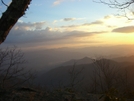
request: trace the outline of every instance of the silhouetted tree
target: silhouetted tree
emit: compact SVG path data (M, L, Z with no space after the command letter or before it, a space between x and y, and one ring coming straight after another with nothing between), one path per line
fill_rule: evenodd
M25 60L23 56L23 53L20 51L22 50L20 50L15 47L12 48L0 49L0 86L3 88L11 88L21 85L27 81L31 80L34 77L32 72L29 70L25 68L24 67Z
M124 12L123 16L127 17L128 19L132 19L127 13L127 11L131 11L132 14L134 14L133 3L134 5L134 0L92 0L98 3L102 3L107 5L111 8L114 8L119 9Z
M119 65L115 62L111 60L102 58L98 59L96 59L92 60L94 61L94 66L95 64L94 71L93 69L94 75L90 78L92 78L92 84L93 82L92 89L94 93L103 92L107 91L112 88L117 88L115 87L119 88L121 87L122 79L124 80L123 75L124 75L121 70Z
M22 17L25 13L26 9L27 11L28 6L32 0L12 0L9 6L4 3L4 1L2 0L0 1L6 6L7 6L7 10L3 13L0 19L0 45L5 40L8 34L12 28L16 23L20 17Z
M80 74L81 75L84 68L82 68L78 70L77 71L76 66L75 62L73 66L70 70L69 68L70 81L70 84L69 84L72 90L73 89L74 89L76 85L78 86L80 82L83 82L81 81L85 78L83 77L80 78Z
M124 0L98 0L98 1L97 0L94 0L94 1L99 3L107 4L109 7L112 7L112 8L125 9L131 6L131 5L134 4L134 0L126 0L124 1ZM99 2L98 1L99 1Z

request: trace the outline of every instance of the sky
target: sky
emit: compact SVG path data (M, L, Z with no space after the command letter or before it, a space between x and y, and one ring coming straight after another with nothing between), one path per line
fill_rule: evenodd
M94 2L91 0L32 0L31 5L30 3L29 8L24 16L20 18L16 24L10 32L6 40L1 46L10 46L14 45L26 49L30 48L35 49L48 49L52 48L71 47L81 47L100 46L119 45L130 44L134 44L134 20L128 20L128 18L123 16L121 11L117 9L111 8L106 5L99 3ZM1 15L6 9L6 8L1 2L0 4L0 9ZM10 5L11 0L5 0L6 4ZM132 17L130 13L127 13L129 17Z

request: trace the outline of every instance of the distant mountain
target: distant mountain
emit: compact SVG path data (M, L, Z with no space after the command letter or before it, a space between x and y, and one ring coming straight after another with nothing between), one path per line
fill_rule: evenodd
M116 81L119 77L123 77L119 74L122 73L127 73L127 77L128 75L130 81L133 86L134 82L134 77L133 79L134 73L134 62L132 62L134 57L134 56L129 56L131 57L121 57L115 58L112 60L103 58L99 60L95 61L98 63L97 65L93 62L91 58L87 57L85 57L81 59L73 59L62 64L58 67L54 68L51 70L45 73L41 73L43 74L38 78L36 82L41 85L45 85L46 87L51 88L62 87L71 85L72 79L70 78L74 77L75 78L74 82L80 82L76 84L83 89L90 88L91 84L92 84L93 80L95 77L95 75L99 75L95 72L101 70L99 69L102 65L102 71L103 69L106 73L107 71L106 75L111 75L108 77L113 78L114 76L116 77L115 79ZM104 73L102 72L97 72L101 74L98 76L100 76ZM105 68L109 68L110 69L105 69ZM73 64L76 63L76 65ZM115 73L117 74L114 74Z
M130 56L127 56L114 58L112 60L119 62L129 62L130 64L130 62L133 63L134 63L134 55Z
M87 78L84 77L84 79L86 79L87 81L88 77L93 73L89 71L92 71L94 65L92 64L84 64L82 65L77 65L74 67L70 65L66 66L61 66L57 68L55 68L42 75L41 76L38 80L38 83L39 81L41 85L45 85L49 88L54 87L65 86L66 84L66 86L70 84L71 80L70 82L71 78L70 79L71 75L70 73L74 68L74 71L75 73L80 71L81 72L79 75L78 74L76 79L81 81L82 77L85 76L86 74Z
M91 58L85 57L83 58L76 61L81 63L77 64L78 65L70 65L70 64L74 62L74 60L70 60L70 61L64 63L64 66L62 66L55 68L51 70L46 73L42 74L38 80L38 83L39 81L41 85L45 85L51 88L51 87L56 86L54 87L68 85L72 82L70 81L72 76L76 76L75 80L77 80L74 82L80 81L84 87L88 87L90 85L91 81L91 80L94 76L94 71L97 70L98 67L95 65ZM105 59L101 59L96 62L101 63L105 65L105 67L107 62L110 67L110 68L116 64L117 65L115 66L119 67L121 66L116 66L120 64L118 64L118 63L112 60ZM102 63L105 61L106 63ZM68 66L67 63L69 64Z
M43 69L47 71L66 61L68 61L72 59L79 59L85 56L92 57L105 56L103 57L112 58L122 56L129 56L133 54L134 54L134 45L119 45L115 46L102 46L86 47L69 47L50 49L45 49L39 48L35 49L29 48L25 50L24 51L23 49L25 58L28 62L27 63L27 67L30 68L37 70L37 71L39 70L43 71L41 70ZM71 64L75 62L73 60L73 62Z
M28 67L34 69L38 71L41 70L41 71L44 70L48 71L49 70L60 65L60 64L73 58L77 58L76 59L83 57L83 54L79 52L72 51L59 49L48 49L46 50L38 50L26 51L25 53L25 57L28 62L27 65Z
M63 63L62 65L61 63L61 66L65 66L72 65L73 66L74 65L87 64L93 63L93 60L92 59L88 57L85 57L81 59L73 59Z

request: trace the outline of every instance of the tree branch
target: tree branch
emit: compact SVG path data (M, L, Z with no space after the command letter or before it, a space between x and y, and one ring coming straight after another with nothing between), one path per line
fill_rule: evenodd
M4 4L4 5L8 7L8 5L6 3L5 4L3 0L0 1Z

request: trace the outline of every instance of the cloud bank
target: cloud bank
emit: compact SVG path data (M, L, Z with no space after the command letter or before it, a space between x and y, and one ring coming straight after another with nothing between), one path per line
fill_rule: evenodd
M125 33L133 33L134 31L134 26L127 26L123 27L120 27L112 30L112 32Z
M41 22L33 22L35 23L28 22L28 23L21 21L16 24L11 31L6 40L5 43L11 45L21 45L29 47L30 46L36 46L34 47L41 46L46 46L57 45L57 46L62 44L63 48L66 44L77 44L77 46L82 43L88 44L90 45L97 42L98 43L106 42L110 41L109 36L110 38L109 33L113 34L110 36L116 37L114 36L113 36L115 33L110 33L115 31L117 36L118 33L133 33L134 31L134 26L125 26L121 27L121 25L126 25L132 23L130 22L125 22L124 19L121 23L121 24L118 24L117 20L123 18L111 16L107 16L105 17L104 17L95 21L90 22L88 21L82 23L82 21L79 22L81 23L76 23L75 21L80 18L71 17L69 18L63 18L62 21L60 21L57 23L43 21ZM56 20L54 21L59 21L57 20ZM51 26L51 27L48 26L52 25Z
M44 30L43 25L47 23L45 22L32 23L18 22L13 28L7 38L5 42L6 44L19 45L36 45L38 44L43 45L47 44L45 45L52 44L57 44L57 45L62 43L64 44L72 42L76 43L80 43L80 42L82 43L83 42L79 40L82 38L87 37L91 37L95 35L104 33L106 32L100 31L91 31L91 32L75 30L68 31L68 30L61 31L60 28L62 29L62 27L58 28L60 29L54 30L54 29L50 27L46 27ZM93 41L92 42L91 40L89 41L93 43ZM94 43L95 42L97 41L94 41Z

